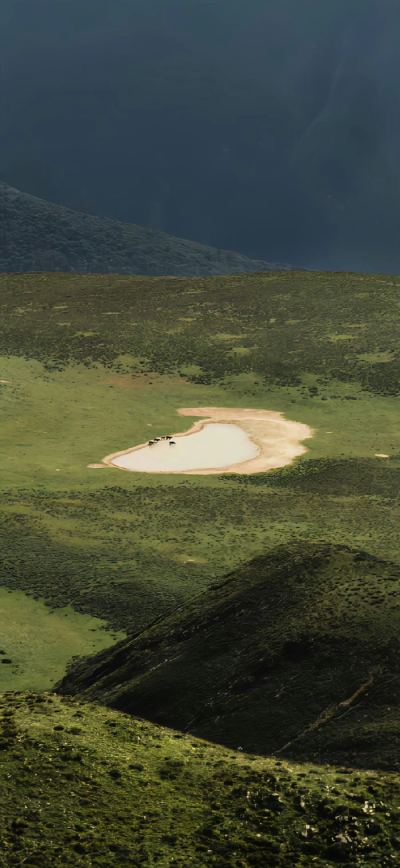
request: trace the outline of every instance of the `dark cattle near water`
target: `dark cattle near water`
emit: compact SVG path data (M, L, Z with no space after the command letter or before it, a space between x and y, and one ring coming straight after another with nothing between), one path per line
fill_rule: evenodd
M148 445L154 445L154 440L150 440L148 443Z
M154 442L158 442L162 439L158 437L159 438L154 438Z
M169 443L170 447L172 445L176 445L175 442L176 441L170 440Z
M172 436L170 435L166 435L165 439L168 440L172 440Z

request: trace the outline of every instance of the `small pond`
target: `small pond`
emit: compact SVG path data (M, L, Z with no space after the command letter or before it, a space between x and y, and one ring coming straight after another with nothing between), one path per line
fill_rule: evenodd
M221 469L253 459L258 455L260 450L243 429L234 424L208 423L197 433L173 437L174 446L169 441L163 440L128 453L112 460L113 465L133 471L146 472L176 472L192 470Z

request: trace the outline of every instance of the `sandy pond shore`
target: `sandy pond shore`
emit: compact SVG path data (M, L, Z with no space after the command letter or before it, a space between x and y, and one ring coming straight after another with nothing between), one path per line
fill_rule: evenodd
M282 413L265 410L233 408L202 407L198 408L183 408L176 410L180 416L200 416L206 418L197 420L188 431L172 435L175 441L178 437L186 437L202 430L204 426L213 423L232 423L244 430L259 449L259 453L256 457L241 463L233 464L228 467L178 471L164 471L170 473L198 475L220 474L232 472L244 474L252 474L282 467L291 463L294 458L306 452L307 448L301 442L313 436L313 430L305 424L284 419ZM145 447L147 443L106 456L101 465L88 465L92 467L118 466L113 463L118 458ZM120 467L121 469L133 472L127 468Z

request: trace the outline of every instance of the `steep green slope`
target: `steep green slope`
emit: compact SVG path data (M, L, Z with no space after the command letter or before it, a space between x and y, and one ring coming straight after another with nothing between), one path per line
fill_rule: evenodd
M185 275L229 274L239 272L266 271L272 269L291 269L289 265L274 264L252 259L230 251L218 249L172 236L156 230L78 212L24 193L0 182L0 270L6 272L70 272L102 274Z
M400 682L399 678L400 568L391 563L341 546L303 544L293 547L280 547L270 555L255 559L137 637L123 641L76 666L57 688L62 693L78 695L226 745L261 754L280 753L301 759L398 769L399 759Z
M61 865L110 868L115 865L194 866L208 865L223 868L315 866L329 868L341 863L366 864L382 868L397 864L400 842L400 782L398 774L362 772L266 759L238 753L95 706L52 696L6 695L0 701L0 769L2 784L0 796L0 866L36 865L45 868Z

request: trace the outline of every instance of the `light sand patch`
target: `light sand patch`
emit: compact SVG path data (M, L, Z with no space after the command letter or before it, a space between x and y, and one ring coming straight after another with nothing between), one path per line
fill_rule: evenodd
M105 469L106 465L102 463L93 463L95 464L90 464L86 466L90 469Z
M213 423L233 423L245 431L260 451L256 457L244 462L220 468L206 468L198 470L175 471L187 475L204 475L234 472L244 474L250 474L263 472L288 465L297 457L308 451L302 441L311 438L314 432L305 424L284 419L282 413L271 411L255 409L201 407L199 408L182 408L177 411L180 416L205 417L204 419L198 419L188 431L172 435L175 440L180 437L186 437L202 430L204 426ZM105 465L115 467L114 460L144 447L148 444L143 444L107 456L102 460ZM123 467L119 469L129 470Z
M10 384L11 381L2 379L1 378L0 383L5 384Z
M208 416L206 421L221 422L233 422L247 432L261 451L257 457L241 464L233 465L222 472L231 472L251 474L277 468L288 465L297 457L303 454L308 450L301 442L312 437L314 433L310 427L305 424L284 419L283 414L275 411L233 408L187 408L178 410L179 414L185 416ZM201 473L218 473L222 471L201 471ZM199 422L194 424L202 426L206 422Z
M387 454L376 453L375 456L376 457L383 458L387 458L391 457Z

